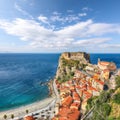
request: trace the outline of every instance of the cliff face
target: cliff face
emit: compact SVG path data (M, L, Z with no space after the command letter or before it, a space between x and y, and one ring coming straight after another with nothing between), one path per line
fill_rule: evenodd
M90 55L86 53L82 52L66 52L62 54L61 55L59 59L59 61L58 68L56 74L56 79L58 79L58 81L63 82L68 80L74 75L74 71L77 69L84 69L85 66L89 63L90 63Z
M83 63L90 62L90 55L84 52L66 52L62 54L61 57L65 58L63 59L72 60L78 60Z

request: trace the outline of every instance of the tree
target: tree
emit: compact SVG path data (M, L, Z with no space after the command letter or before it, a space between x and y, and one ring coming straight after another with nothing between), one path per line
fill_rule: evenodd
M110 98L110 93L108 92L104 92L104 91L100 94L99 99L99 101L102 103L107 102Z
M14 118L14 114L11 114L11 118L13 119Z
M29 110L27 108L26 112L28 115Z
M111 106L109 104L105 103L101 106L101 111L102 113L105 117L109 115L111 111Z
M91 109L93 100L92 97L89 99L88 99L86 108L88 109L86 110L90 110Z
M3 116L5 120L6 118L7 120L7 115L6 114Z
M118 93L113 96L113 101L118 104L120 104L120 93Z

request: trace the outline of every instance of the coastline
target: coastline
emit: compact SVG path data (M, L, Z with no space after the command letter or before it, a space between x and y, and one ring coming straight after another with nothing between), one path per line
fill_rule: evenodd
M41 110L42 109L43 109L48 106L48 105L56 100L56 98L53 87L53 80L51 80L47 83L49 84L47 85L49 89L49 94L48 98L42 99L44 100L37 101L33 103L26 105L15 108L9 110L1 111L0 114L0 120L1 120L5 119L2 117L5 115L7 115L7 119L11 119L11 114L14 114L15 119L17 117L25 117L23 116L27 115L26 110L30 111L27 113L30 114Z
M40 101L38 101L34 103L28 105L22 106L21 107L8 110L1 112L0 113L0 120L3 120L3 116L6 115L7 115L7 119L10 119L11 118L11 114L14 114L15 117L22 117L26 115L26 110L29 110L29 113L32 113L37 111L43 108L48 106L51 102L55 100L56 97L54 96L47 98Z

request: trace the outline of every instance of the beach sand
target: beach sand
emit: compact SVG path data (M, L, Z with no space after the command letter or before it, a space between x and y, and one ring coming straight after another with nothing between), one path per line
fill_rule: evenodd
M30 114L31 113L37 111L43 108L48 106L51 102L55 100L56 97L54 96L52 97L50 97L45 99L41 101L40 101L27 105L17 108L8 110L6 111L0 112L0 120L4 120L4 117L2 116L7 115L7 119L11 119L11 114L14 114L14 117L19 117L17 116L22 117L26 115L26 110L28 110Z

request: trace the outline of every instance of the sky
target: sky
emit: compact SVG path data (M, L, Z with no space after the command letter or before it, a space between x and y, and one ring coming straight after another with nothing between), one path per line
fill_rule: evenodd
M90 53L120 53L120 12L119 14L120 8L120 0L0 0L0 53L59 53L69 51L82 51Z

